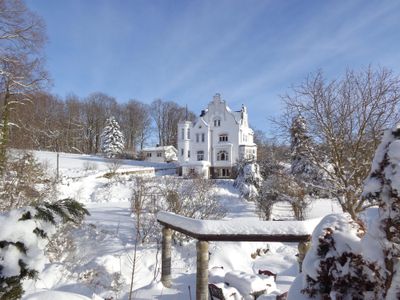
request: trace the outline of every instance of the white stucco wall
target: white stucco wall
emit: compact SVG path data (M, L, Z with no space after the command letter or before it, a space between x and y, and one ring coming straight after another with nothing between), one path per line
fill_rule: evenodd
M216 167L231 167L235 165L241 154L244 156L250 147L252 153L256 146L253 142L253 130L248 127L248 121L247 110L244 106L240 111L231 111L224 100L221 100L220 95L216 94L213 98L208 107L195 123L192 123L187 121L183 122L178 125L178 158L184 169L188 169L188 166L197 166L197 155L198 151L204 151L204 160L209 162L209 166ZM217 160L218 152L223 150L228 153L228 160ZM228 141L220 141L220 135L227 135ZM187 138L187 132L190 128L190 139ZM202 134L206 135L203 143L202 139ZM182 130L186 132L182 138ZM184 156L180 155L183 148ZM186 156L190 150L190 157ZM214 120L220 120L216 124ZM195 138L198 134L199 139Z

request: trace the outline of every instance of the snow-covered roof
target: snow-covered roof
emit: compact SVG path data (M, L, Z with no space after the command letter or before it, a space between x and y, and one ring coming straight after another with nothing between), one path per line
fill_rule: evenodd
M226 220L202 220L189 218L168 212L159 212L157 218L159 222L170 225L174 229L182 229L182 232L187 232L192 233L194 237L225 235L238 236L250 235L254 237L258 235L261 237L268 235L277 236L302 236L311 235L314 229L320 221L320 218L303 221L263 221L253 218L238 218Z
M144 148L140 151L146 152L157 151L165 151L172 150L176 152L177 152L177 150L174 146L170 145L168 146L164 146L152 147Z

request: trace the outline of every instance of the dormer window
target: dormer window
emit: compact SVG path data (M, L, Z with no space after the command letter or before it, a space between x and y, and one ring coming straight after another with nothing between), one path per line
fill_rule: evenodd
M214 119L214 127L220 127L221 125L221 120L219 118L215 118L217 119Z
M227 161L228 159L228 152L224 150L220 151L217 154L217 160L220 161Z
M226 134L223 134L219 135L219 141L222 142L227 142L228 140L228 135Z

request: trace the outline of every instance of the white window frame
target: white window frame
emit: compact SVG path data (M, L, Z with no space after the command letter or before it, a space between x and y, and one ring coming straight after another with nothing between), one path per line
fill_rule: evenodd
M228 134L220 134L219 137L219 142L227 142L228 140Z
M226 150L222 150L218 152L217 155L217 161L228 161L229 159L229 155L227 151Z
M198 152L197 150L197 161L204 161L204 152L203 150L199 150Z

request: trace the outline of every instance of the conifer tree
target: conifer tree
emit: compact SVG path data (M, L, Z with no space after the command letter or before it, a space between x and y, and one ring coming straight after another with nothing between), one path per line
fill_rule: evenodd
M258 191L262 184L262 177L260 173L260 169L258 164L252 159L243 158L237 162L237 177L234 182L234 186L239 189L241 196L247 200L254 201L258 195Z
M106 125L101 136L102 140L101 147L103 153L109 158L113 158L123 153L125 143L125 139L123 134L120 129L118 122L116 121L114 117L111 117L106 120Z
M299 174L303 174L307 172L308 166L308 162L306 154L309 143L309 137L307 134L306 120L300 115L293 120L290 130L291 142L291 156L292 162L291 169L291 173L295 175Z
M372 251L378 253L380 257L381 267L384 271L382 273L384 280L384 293L387 299L399 299L400 295L400 282L398 277L400 273L400 124L395 128L386 132L381 143L376 152L372 165L371 171L365 183L363 194L365 198L373 203L378 204L379 208L378 220L376 220L376 224L366 237L379 242L371 244L377 248Z
M309 156L309 152L313 151L310 137L308 133L306 120L303 116L299 115L293 120L292 125L290 129L291 141L291 174L297 178L310 184L311 182L315 181L318 176L318 172L315 167L312 163Z
M77 224L81 223L85 216L90 214L86 208L80 203L72 199L64 199L53 202L45 202L35 206L25 207L19 210L12 210L6 214L0 215L0 226L3 231L0 235L0 300L14 300L19 299L24 295L23 282L26 279L35 279L44 263L37 263L43 261L44 251L41 245L46 243L48 236L52 234L53 227L61 223L65 223L69 222ZM16 232L9 228L14 225ZM23 227L19 223L24 223ZM11 257L15 259L8 259Z

